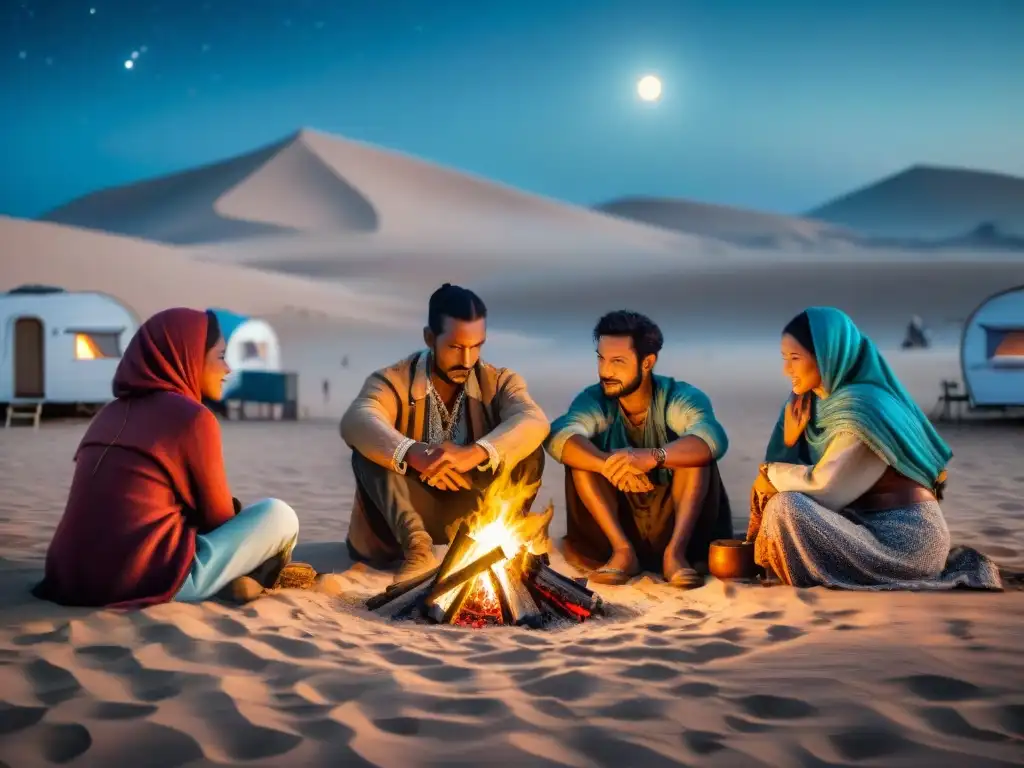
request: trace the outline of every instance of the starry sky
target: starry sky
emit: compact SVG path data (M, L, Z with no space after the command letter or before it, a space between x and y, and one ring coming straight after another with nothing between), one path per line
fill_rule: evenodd
M382 145L552 197L588 205L631 194L674 196L782 212L803 211L847 190L919 162L980 168L1024 175L1024 0L278 0L1 0L0 5L0 143L5 155L0 183L0 214L33 217L82 193L247 152L304 126ZM664 80L663 100L654 105L637 100L635 82L649 72Z

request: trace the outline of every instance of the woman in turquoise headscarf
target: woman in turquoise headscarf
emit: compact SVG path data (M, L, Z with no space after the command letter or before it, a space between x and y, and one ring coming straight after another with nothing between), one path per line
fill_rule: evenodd
M752 493L752 513L748 539L754 539L756 561L788 585L803 587L820 585L851 589L939 589L959 586L988 589L1002 588L998 570L989 558L961 546L950 553L950 535L939 505L952 452L897 379L877 349L844 312L833 308L812 306L785 327L781 345L785 371L794 389L778 420Z

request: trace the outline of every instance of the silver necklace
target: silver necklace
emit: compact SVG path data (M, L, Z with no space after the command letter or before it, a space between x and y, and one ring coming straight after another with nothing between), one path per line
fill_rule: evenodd
M455 431L457 427L466 389L461 389L458 395L450 413L431 382L428 389L432 405L429 418L429 443L436 444L453 441Z

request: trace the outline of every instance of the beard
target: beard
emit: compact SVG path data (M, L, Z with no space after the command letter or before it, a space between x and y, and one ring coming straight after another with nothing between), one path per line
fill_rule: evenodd
M458 366L443 370L437 365L437 359L436 355L432 355L433 361L432 368L435 375L442 381L449 385L456 387L464 385L471 369L463 368ZM451 376L459 377L456 379Z
M643 382L643 371L638 363L636 374L634 378L628 382L624 383L611 379L605 379L599 380L605 395L618 400L629 396L636 392L641 386ZM613 390L609 391L610 386Z

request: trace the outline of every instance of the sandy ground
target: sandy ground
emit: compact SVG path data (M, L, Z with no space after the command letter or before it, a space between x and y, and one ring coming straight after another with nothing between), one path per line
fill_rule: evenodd
M333 417L362 378L363 370L340 375L321 418L294 424L228 423L223 431L232 489L246 501L270 495L292 502L301 519L303 560L343 575L344 598L284 592L246 607L171 604L131 613L65 609L32 600L25 591L36 580L71 477L71 457L86 425L72 422L0 432L0 762L11 766L335 765L416 766L469 765L633 766L998 766L1024 763L1024 593L870 594L712 584L681 594L647 576L627 587L599 589L618 609L613 617L558 631L469 630L386 623L362 609L358 601L385 586L390 576L350 564L343 547L353 480ZM955 540L977 546L1010 567L1024 568L1024 431L1005 424L956 426L943 430L956 455L945 509ZM745 525L746 494L781 396L775 355L667 354L660 366L709 390L733 445L722 467L739 526ZM500 338L493 349L521 368L543 408L553 417L594 374L589 354L555 357ZM932 405L937 379L956 366L951 353L893 356L895 368L924 404ZM549 463L539 501L556 500L555 535L564 531L559 466Z

